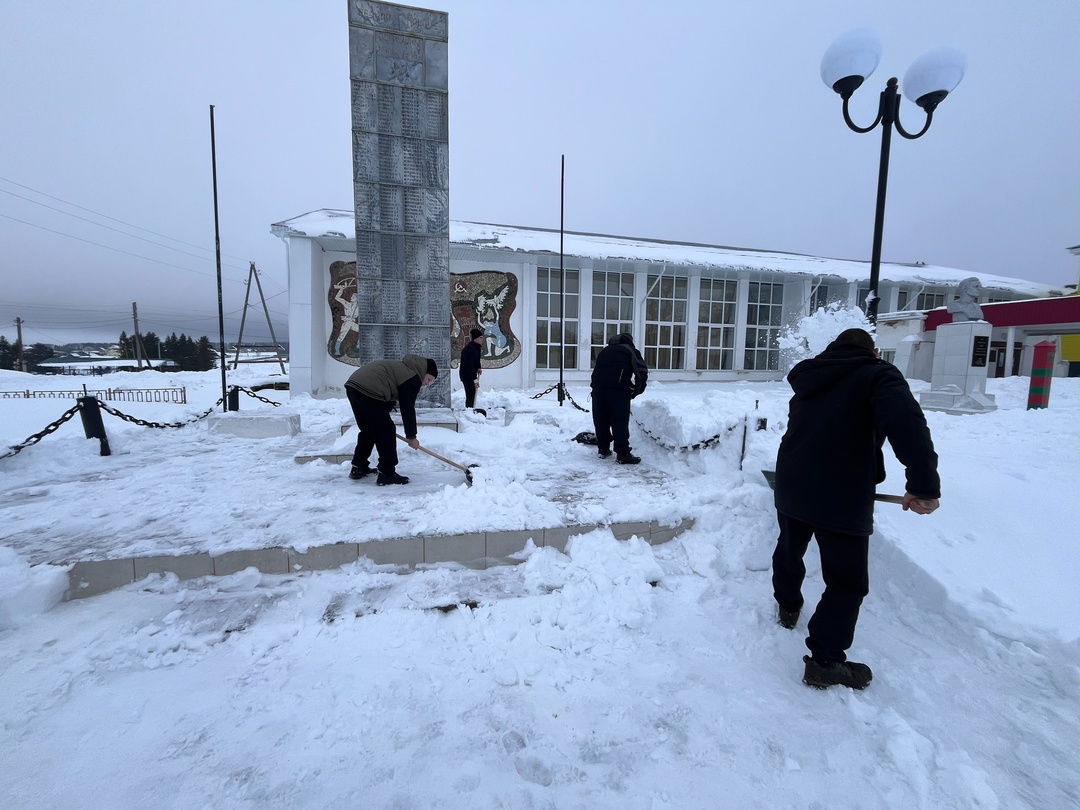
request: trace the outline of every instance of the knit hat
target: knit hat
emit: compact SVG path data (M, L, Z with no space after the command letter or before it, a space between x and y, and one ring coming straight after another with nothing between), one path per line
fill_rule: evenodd
M475 327L470 330L471 339L474 340L483 336L483 331Z
M427 365L426 373L433 377L438 377L438 368L434 360L430 358L426 358L426 367Z
M831 345L836 346L843 344L856 346L856 347L870 351L874 350L874 342L873 338L867 331L857 328L850 328L840 333Z

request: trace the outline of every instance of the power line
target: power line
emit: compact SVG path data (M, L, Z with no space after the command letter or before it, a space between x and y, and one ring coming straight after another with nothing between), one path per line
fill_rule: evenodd
M211 252L209 248L197 245L146 229L141 227L62 199L1 176L0 181L3 181L64 204L130 227L201 250ZM245 259L235 256L228 256L241 261L246 261Z
M193 257L201 261L210 261L209 257L202 256L136 235L121 230L63 210L31 199L22 195L16 194L5 189L0 189L0 193L4 193L48 209L96 226L107 229L125 236L143 241L147 243ZM244 269L239 265L229 263L228 266L240 269Z
M39 225L1 213L1 217L52 233L127 255L193 273L216 278L216 273L205 272L155 259L106 245ZM238 284L244 283L237 279L226 279Z

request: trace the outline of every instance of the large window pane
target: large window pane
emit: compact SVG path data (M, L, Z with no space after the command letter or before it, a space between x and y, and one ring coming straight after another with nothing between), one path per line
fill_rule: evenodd
M576 334L579 299L577 292L578 270L539 267L537 271L536 329L537 341L536 355L538 368L558 368L560 356L563 352L561 337L563 322L568 334ZM576 341L566 346L564 368L576 368ZM565 275L567 293L561 294L561 274Z

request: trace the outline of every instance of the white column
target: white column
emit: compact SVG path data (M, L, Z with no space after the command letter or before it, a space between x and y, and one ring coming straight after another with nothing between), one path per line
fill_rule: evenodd
M1014 346L1016 334L1016 328L1011 326L1007 331L1005 357L1005 365L1006 369L1005 374L1006 377L1013 375L1014 353Z

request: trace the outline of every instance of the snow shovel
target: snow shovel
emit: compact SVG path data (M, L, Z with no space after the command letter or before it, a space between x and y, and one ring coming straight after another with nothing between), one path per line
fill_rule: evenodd
M902 505L904 501L903 497L896 495L875 493L874 500L884 502L898 504ZM769 470L761 470L762 474L771 489L775 489L775 471Z
M474 397L474 405L473 410L481 415L485 418L487 418L488 414L486 410L475 405L475 398L479 393L479 381L477 378L476 385L476 391Z
M417 449L439 460L464 472L466 477L467 486L472 486L473 482L472 473L470 467L475 467L478 465L470 465L467 467L444 457L420 445ZM400 434L395 434L398 439L408 444L408 440Z

